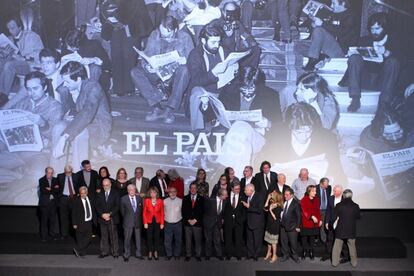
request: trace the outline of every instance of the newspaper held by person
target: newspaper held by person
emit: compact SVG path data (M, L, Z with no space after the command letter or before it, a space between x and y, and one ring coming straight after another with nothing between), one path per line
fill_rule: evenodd
M14 109L10 109L6 110L0 110L0 130L2 138L5 143L7 147L9 152L30 151L41 151L43 148L43 144L42 139L40 133L39 126L32 121L31 118L34 114L26 111Z
M317 1L310 0L304 7L302 11L307 15L312 18L312 17L316 17L324 21L328 21L332 18L333 12L333 10L328 6L324 4Z
M7 36L2 33L0 35L0 58L5 59L19 52L19 49L14 44Z
M217 76L219 80L218 79L217 87L219 90L222 86L223 87L233 80L238 69L238 61L240 60L249 54L250 54L250 50L246 50L248 51L240 52L233 52L228 55L222 62L215 66L219 66L219 64L223 64L224 68L226 68L224 72L218 74Z
M348 56L349 56L353 54L359 54L364 60L372 62L381 63L383 62L383 55L379 54L376 50L375 47L349 47Z
M170 79L180 64L185 64L186 62L185 57L180 57L180 56L177 50L172 51L167 53L156 55L150 56L152 57L147 56L144 52L139 50L135 46L134 49L149 65L155 72L160 79L164 82Z

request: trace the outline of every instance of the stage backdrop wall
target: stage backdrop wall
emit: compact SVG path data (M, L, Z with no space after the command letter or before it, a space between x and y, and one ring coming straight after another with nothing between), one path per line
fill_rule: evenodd
M362 210L362 219L358 222L357 233L359 237L396 237L407 243L414 242L414 214L414 210ZM0 233L38 233L38 227L37 208L32 207L0 206L0 221L3 221L0 225Z

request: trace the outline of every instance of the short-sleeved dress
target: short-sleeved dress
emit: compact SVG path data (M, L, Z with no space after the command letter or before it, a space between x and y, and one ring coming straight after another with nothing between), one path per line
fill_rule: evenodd
M272 210L276 218L276 221L273 217L270 212L271 211L268 211L266 227L265 232L264 240L270 244L277 244L280 230L281 215L282 209L280 206L278 206L272 209Z

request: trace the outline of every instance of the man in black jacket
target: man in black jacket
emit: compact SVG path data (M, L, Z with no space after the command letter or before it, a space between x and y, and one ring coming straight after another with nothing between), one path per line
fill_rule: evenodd
M168 195L168 185L169 181L168 176L162 169L158 169L156 172L156 175L150 180L149 187L154 187L158 190L159 194L159 197L163 199L167 197Z
M260 168L260 172L255 175L256 185L255 184L256 190L256 191L261 193L264 195L264 199L266 199L268 195L269 194L275 190L277 185L278 174L275 172L270 171L271 167L271 166L270 162L264 160L261 164Z
M383 62L373 62L364 60L360 53L351 49L348 53L348 68L343 78L338 84L342 86L348 86L349 95L352 100L348 108L348 112L356 112L360 107L361 89L379 90L381 92L379 102L379 104L389 104L393 97L393 92L398 80L400 69L400 63L395 56L395 42L388 30L387 19L385 13L377 13L370 16L368 23L368 27L371 35L361 38L357 46L360 47L373 47L378 56L383 58ZM373 78L372 74L375 73Z
M60 220L61 234L63 239L67 237L69 233L70 217L71 208L73 200L79 191L79 187L77 175L73 173L73 169L71 165L66 165L64 168L64 173L58 174L57 177L59 185L59 194L58 192L59 202L58 206L59 208L59 216Z
M281 260L283 262L288 260L290 256L297 264L299 261L297 250L297 243L298 233L300 232L301 218L301 209L300 204L294 197L294 192L291 188L287 188L284 194L285 201L283 211L281 215L281 227L280 231L281 239L281 244L283 256Z
M279 192L280 192L283 196L285 192L289 187L290 189L290 186L286 184L286 175L282 173L278 173L280 174L277 174L277 184L275 188L275 190Z
M247 200L245 196L241 191L241 187L240 183L235 183L229 196L228 204L226 206L224 213L224 235L225 249L226 259L230 260L232 256L236 256L237 260L241 260L241 252L244 241L243 240L243 236L244 228L246 217L246 210L241 202Z
M352 199L353 194L351 190L347 189L343 193L343 200L335 206L333 219L335 221L333 226L335 230L335 240L332 252L332 265L335 267L339 265L340 259L340 255L342 248L344 240L346 240L348 246L350 258L351 265L356 268L357 264L357 256L355 243L356 233L356 223L360 216L360 210L359 205L353 202Z
M247 233L247 257L257 261L263 245L263 239L265 222L264 211L263 209L264 205L263 193L255 192L255 188L253 184L248 184L245 188L245 194L247 197L247 202L242 201L243 206L246 208L247 216L247 225L246 229Z
M89 160L83 160L81 163L82 169L77 174L79 185L80 186L86 186L88 189L88 197L94 199L96 195L96 190L98 189L97 185L98 181L98 172L92 169L92 168L91 164Z
M253 175L253 167L249 165L244 167L243 174L244 177L240 180L240 190L243 191L244 191L245 186L249 184L253 184L256 185L255 178Z
M319 199L320 204L320 208L322 217L322 221L324 221L328 203L328 199L330 196L332 191L332 187L329 184L329 179L326 177L322 177L324 178L321 178L318 185L316 185L316 195ZM327 235L324 225L322 225L320 229L320 240L324 243L326 243Z
M96 210L98 214L98 222L100 226L101 236L101 241L100 246L101 254L98 256L101 258L108 256L110 251L114 258L118 258L119 254L118 233L117 226L119 223L119 207L120 199L119 194L115 188L111 188L111 183L110 179L104 179L102 183L102 192L97 195L96 204Z
M45 170L45 176L39 179L39 204L38 202L40 213L40 228L41 238L43 242L45 242L49 233L54 239L58 235L57 208L58 194L59 190L59 186L57 178L53 177L54 169L48 166Z
M357 23L358 22L355 17L355 11L351 10L349 0L332 0L333 16L327 21L317 17L312 17L313 26L311 42L308 53L309 60L304 69L307 71L313 71L316 64L326 57L333 58L339 58L344 56L350 46L355 46L357 42L359 33L359 27Z
M79 187L79 196L74 199L72 211L72 225L75 230L76 240L76 246L73 250L74 254L78 257L83 257L86 253L87 248L90 242L92 235L92 227L96 222L96 214L94 204L92 200L88 196L88 189L84 186Z
M216 196L210 198L206 198L204 204L204 214L203 221L205 241L205 250L206 260L210 260L209 259L212 253L212 245L214 245L216 256L219 260L223 260L221 244L221 230L223 225L224 219L224 211L228 203L227 198L228 194L226 189L221 188L218 191Z
M202 222L204 210L204 202L203 197L197 195L197 183L192 183L189 188L191 192L183 198L182 207L182 216L184 223L184 229L186 249L186 254L185 261L189 261L191 259L192 243L192 238L194 237L196 257L197 261L201 261L201 254L202 232Z

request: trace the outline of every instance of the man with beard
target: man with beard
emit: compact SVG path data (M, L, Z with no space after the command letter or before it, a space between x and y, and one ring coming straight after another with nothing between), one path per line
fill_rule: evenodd
M349 95L352 100L348 108L348 112L357 112L361 105L360 101L361 93L361 89L381 90L380 103L389 103L392 98L392 94L398 78L400 69L400 62L395 58L392 38L387 29L387 21L385 13L378 13L373 15L369 18L368 27L370 31L370 35L360 39L358 47L373 47L378 55L382 56L384 60L380 63L375 62L365 61L360 54L350 50L348 53L348 68L343 79L339 83L340 86L348 86ZM376 76L374 79L369 75L374 72Z
M201 130L205 128L205 122L215 119L214 113L208 99L207 92L214 97L218 97L220 93L226 89L233 78L232 77L238 68L238 62L231 65L223 62L230 52L222 46L222 39L223 33L221 28L210 23L203 27L200 33L200 44L192 50L189 56L187 65L190 73L190 81L189 88L191 89L190 104L190 108L191 126L192 130ZM226 83L219 85L219 77L224 75L229 76Z

